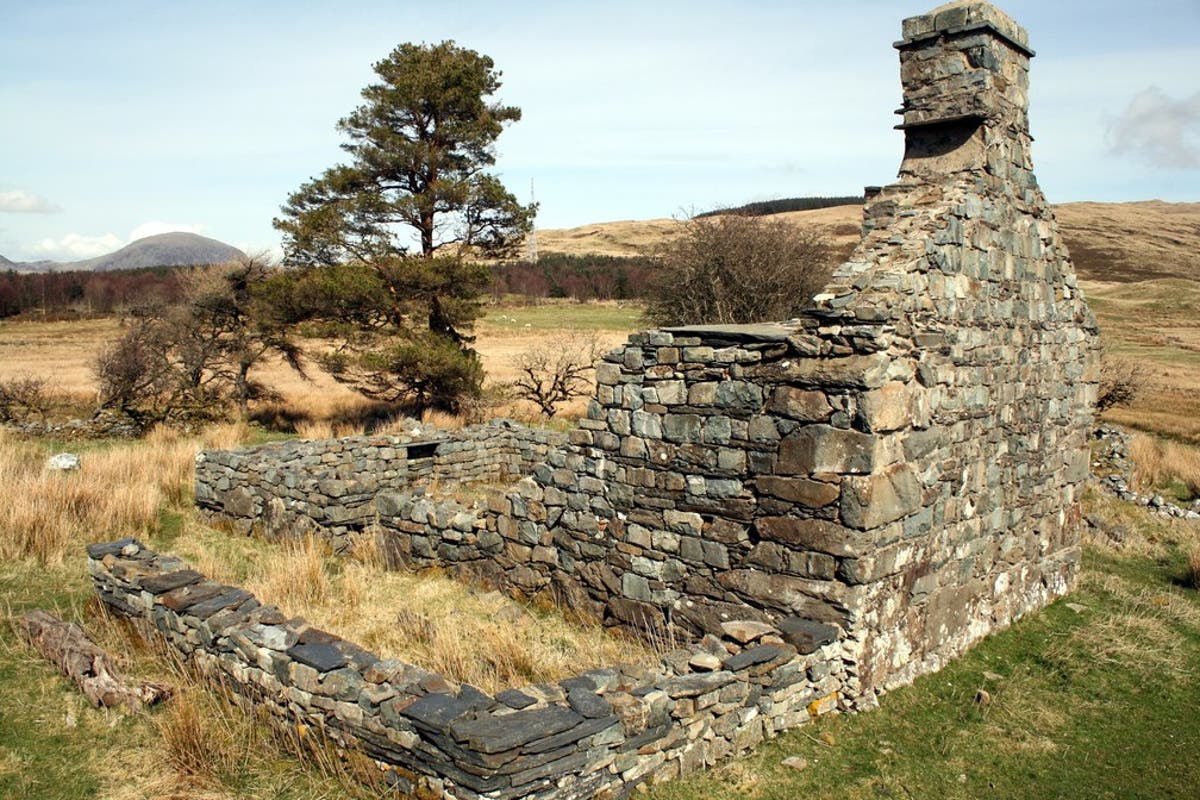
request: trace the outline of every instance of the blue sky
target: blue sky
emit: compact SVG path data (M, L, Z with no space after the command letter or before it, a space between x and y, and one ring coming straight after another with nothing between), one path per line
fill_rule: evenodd
M894 178L903 145L891 113L900 102L896 51L900 20L937 4L868 0L849 2L487 2L77 2L0 0L0 253L14 260L85 258L164 230L193 230L245 248L270 249L279 244L270 222L289 193L342 158L335 123L359 102L358 91L374 78L370 67L400 42L453 40L491 56L504 74L500 100L522 107L525 117L500 136L497 172L521 199L535 180L541 227L556 228L610 220L661 217L773 197L855 193ZM1148 2L1012 0L999 4L1029 30L1033 49L1031 117L1039 179L1051 201L1200 200L1200 0Z

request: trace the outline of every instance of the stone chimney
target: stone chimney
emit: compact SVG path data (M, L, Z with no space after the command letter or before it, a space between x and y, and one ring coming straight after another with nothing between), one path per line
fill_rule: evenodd
M901 179L941 180L960 172L988 174L998 181L1012 181L1027 188L1033 185L1032 164L1029 157L1028 104L1028 70L1033 51L1029 49L1027 32L992 4L978 0L960 0L903 21L902 40L894 45L900 51L903 106L896 112L902 116L906 140L905 157L900 170Z

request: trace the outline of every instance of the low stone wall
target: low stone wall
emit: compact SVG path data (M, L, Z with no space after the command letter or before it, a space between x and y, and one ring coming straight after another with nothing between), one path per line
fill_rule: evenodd
M1097 442L1092 467L1097 479L1097 485L1103 491L1119 499L1146 507L1151 512L1161 516L1200 521L1200 497L1185 505L1181 505L1165 498L1159 494L1143 494L1133 490L1133 464L1129 454L1130 435L1122 429L1108 425L1101 425L1094 431L1094 438Z
M162 556L130 539L88 547L88 568L103 602L134 620L146 635L160 638L209 678L218 679L249 705L269 709L275 724L289 732L309 726L345 746L359 749L387 767L395 788L412 795L463 798L554 798L622 797L642 781L671 779L748 750L764 739L838 707L847 669L835 629L806 622L783 628L732 620L718 636L667 654L655 668L624 665L591 671L559 682L508 689L492 696L468 685L456 685L417 666L380 658L356 645L261 604L247 591L209 581L174 557Z
M258 531L270 536L316 534L328 539L336 552L346 549L350 536L375 520L374 498L380 491L405 489L440 481L454 483L516 479L543 461L547 450L565 443L565 434L523 427L502 419L456 431L442 431L413 421L411 433L319 440L287 441L228 451L210 450L201 452L196 458L195 493L197 507L210 520L242 532Z

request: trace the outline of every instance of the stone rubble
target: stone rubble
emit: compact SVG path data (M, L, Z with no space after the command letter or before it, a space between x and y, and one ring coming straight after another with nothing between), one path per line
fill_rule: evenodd
M1186 507L1171 502L1156 494L1142 494L1131 490L1133 464L1129 456L1129 434L1118 428L1102 424L1096 428L1093 437L1101 443L1091 467L1097 477L1096 484L1102 491L1121 500L1146 507L1150 512L1166 517L1191 520L1200 520L1200 498L1195 499Z

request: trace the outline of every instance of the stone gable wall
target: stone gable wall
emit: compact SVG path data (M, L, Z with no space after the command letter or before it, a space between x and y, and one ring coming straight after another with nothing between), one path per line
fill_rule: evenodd
M897 183L867 192L862 242L801 318L776 324L688 327L639 333L598 364L596 394L580 426L562 443L509 429L521 453L495 456L495 437L465 438L457 475L473 478L472 453L487 467L508 457L521 480L472 507L437 499L413 484L421 469L389 483L382 465L363 469L362 456L314 451L288 481L304 486L298 497L278 490L278 477L248 478L254 468L228 454L204 454L199 503L246 526L310 525L338 540L353 526L326 510L333 506L373 523L394 566L439 566L525 596L547 596L575 613L644 635L680 637L714 649L726 642L730 623L759 623L776 638L819 631L839 709L870 707L876 694L938 667L972 643L1071 589L1079 563L1079 495L1088 470L1088 445L1098 377L1096 324L1077 288L1068 254L1032 171L1027 118L1029 45L1022 29L987 2L958 2L906 21L899 44L906 148ZM638 744L667 774L687 771L717 752L740 751L737 730L757 717L765 733L804 720L798 706L775 695L765 707L752 690L719 720L672 713L689 739L726 741L715 746ZM462 764L489 767L490 752L450 726L427 730L438 752L411 738L407 755L367 748L382 760L456 784L448 793L463 797ZM639 766L572 753L560 764L606 773L577 791L625 790L640 777ZM118 601L138 588L111 565L97 578ZM456 720L507 713L448 706ZM134 613L154 618L161 602L144 594ZM673 722L656 735L675 743L680 729ZM521 742L515 765L536 755ZM206 643L195 655L226 659ZM324 493L319 475L343 494Z

